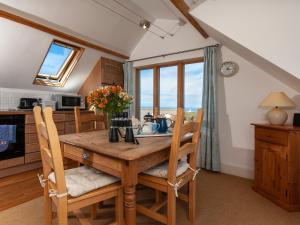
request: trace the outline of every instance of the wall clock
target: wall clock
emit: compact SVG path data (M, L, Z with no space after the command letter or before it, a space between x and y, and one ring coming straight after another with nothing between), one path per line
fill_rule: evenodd
M238 69L238 64L234 62L230 61L229 61L222 63L220 70L221 74L222 75L226 77L229 77L235 75L237 73L239 68Z

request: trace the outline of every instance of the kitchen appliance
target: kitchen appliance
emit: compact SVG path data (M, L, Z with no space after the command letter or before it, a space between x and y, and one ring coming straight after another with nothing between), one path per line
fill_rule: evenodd
M15 140L0 140L1 149L0 156L0 161L14 158L21 157L25 155L25 115L0 115L0 125L2 125L2 128L7 125L9 126L13 125L15 129L13 129L14 135L13 133L14 138L13 139Z
M19 104L18 109L23 110L32 110L36 105L40 105L41 99L33 98L20 98L20 100Z
M65 110L72 109L77 106L81 108L79 109L85 109L85 97L77 95L72 95L56 94L58 95L53 95L53 100L56 101L56 110Z
M54 111L56 108L56 101L50 100L43 100L41 106L42 104L42 108L45 109L47 107L49 107L53 109Z
M300 113L294 113L293 120L293 126L300 126Z

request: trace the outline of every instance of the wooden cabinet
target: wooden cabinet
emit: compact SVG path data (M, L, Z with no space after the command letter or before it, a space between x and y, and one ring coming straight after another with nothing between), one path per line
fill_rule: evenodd
M35 123L34 118L32 114L28 114L26 115L25 116L25 164L28 164L40 161L41 159L39 146L36 131ZM66 134L75 133L75 119L73 110L68 112L54 112L53 116L56 126L59 135ZM86 111L81 113L92 113L94 112L90 112Z
M286 126L278 126L254 124L255 126L255 174L254 189L280 206L290 211L296 211L300 210L300 162L300 127Z
M101 78L101 83L105 85L113 85L111 84L119 85L123 87L124 87L124 82L123 65L122 63L117 61L102 57L101 58L101 74L102 80Z

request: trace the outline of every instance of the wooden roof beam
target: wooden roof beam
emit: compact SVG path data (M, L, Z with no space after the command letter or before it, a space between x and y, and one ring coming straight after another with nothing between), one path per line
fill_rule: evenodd
M26 18L16 15L13 13L2 10L0 10L0 17L16 22L41 31L73 42L93 49L106 53L125 59L129 59L129 56L125 55L121 53L102 46L87 41L72 35L63 32L49 27L45 25L38 23Z
M184 16L192 25L204 38L208 38L209 36L206 32L193 17L189 12L189 7L185 2L184 0L170 0L170 1Z

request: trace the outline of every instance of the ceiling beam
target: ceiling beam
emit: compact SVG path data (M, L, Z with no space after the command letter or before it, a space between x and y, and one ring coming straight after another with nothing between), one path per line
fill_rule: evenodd
M125 59L129 59L129 56L125 55L121 53L102 46L87 41L77 37L60 31L41 24L28 19L3 10L0 10L0 17L22 24L30 27L47 33L56 36L73 42L93 49L106 53Z
M184 0L170 0L170 1L184 16L193 26L204 38L208 38L209 36L206 32L193 17L189 12L189 7L185 2Z

